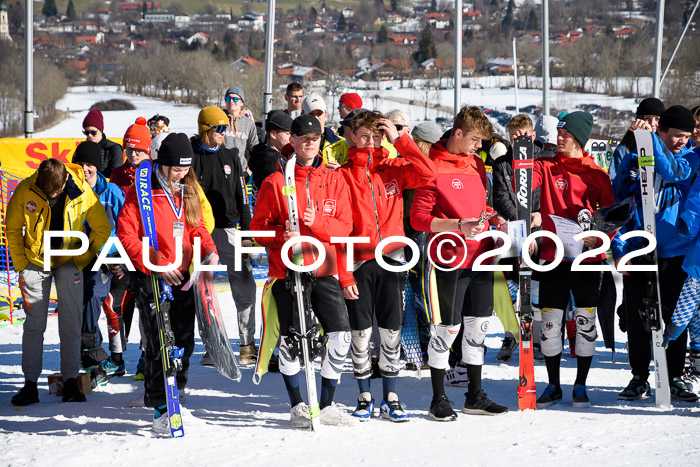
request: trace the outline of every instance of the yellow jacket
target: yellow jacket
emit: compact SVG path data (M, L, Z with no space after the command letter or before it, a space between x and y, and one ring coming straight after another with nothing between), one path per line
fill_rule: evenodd
M36 172L18 185L8 204L6 216L6 228L8 248L16 271L22 271L30 262L43 269L44 241L44 231L50 225L51 211L46 196L36 185ZM65 190L67 194L64 212L64 223L63 230L86 232L86 222L90 227L88 251L79 256L53 256L51 268L54 269L73 259L75 266L81 270L96 256L110 235L111 228L103 206L92 188L85 180L82 168L78 165L68 163L66 167L69 175ZM62 240L62 249L77 249L80 245L80 240L76 237L67 237Z

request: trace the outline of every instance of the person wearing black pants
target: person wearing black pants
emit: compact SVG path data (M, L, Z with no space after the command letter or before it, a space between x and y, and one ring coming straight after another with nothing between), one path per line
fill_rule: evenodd
M577 373L574 388L585 386L595 349L597 334L595 321L600 289L601 272L575 272L571 270L571 262L564 262L550 271L535 274L540 282L539 302L542 315L542 331L541 344L545 359L548 374L549 386L537 402L538 408L546 407L560 400L562 396L560 377L560 364L563 344L562 335L562 326L565 310L570 300L570 293L573 294L575 305L574 314L577 325L576 341L577 357ZM577 400L576 391L574 397L574 407L590 407L588 400ZM601 261L593 264L603 264Z
M167 404L164 382L161 347L156 312L150 305L153 301L153 291L151 278L145 274L137 271L134 292L134 298L139 311L139 319L144 332L142 339L145 347L146 357L145 361L144 404L148 407L160 407ZM180 285L172 286L172 299L160 306L169 306L170 323L175 339L175 345L183 349L182 370L177 372L176 376L178 391L181 395L187 385L188 377L189 361L194 349L195 307L193 290L182 291L182 287L189 281L189 273L182 272L184 277Z
M646 329L639 311L642 305L642 299L648 295L644 273L632 272L623 276L624 292L624 301L627 324L629 362L632 370L633 378L629 385L617 397L621 400L635 400L648 397L651 393L648 381L650 363L652 358L651 335ZM666 326L668 326L687 274L682 268L683 256L667 258L659 258L659 268L658 275L661 294L662 317ZM672 387L672 398L685 401L697 401L698 397L683 386L674 384L674 379L679 380L684 371L687 340L687 328L676 340L670 341L666 349L669 382Z

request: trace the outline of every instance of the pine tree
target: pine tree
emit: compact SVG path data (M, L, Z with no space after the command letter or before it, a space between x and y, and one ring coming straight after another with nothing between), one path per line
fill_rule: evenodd
M506 27L510 27L513 23L513 12L515 7L514 0L509 0L509 1L504 19L502 21L502 26Z
M147 14L148 8L146 2L142 2L142 19L144 19L146 14Z
M531 8L528 18L526 28L528 30L539 30L539 25L537 15L534 8L532 10Z
M45 0L44 5L42 8L42 15L46 18L52 17L57 15L58 11L57 6L55 0Z
M337 31L339 32L344 31L347 29L347 25L345 17L341 12L340 14L337 23Z
M429 11L432 12L436 12L437 10L437 0L431 0L430 9Z
M393 12L397 12L398 10L398 5L399 1L397 0L391 0L390 4Z
M437 52L432 32L427 25L423 30L421 34L421 38L418 45L418 50L415 54L414 57L417 63L421 63L429 58L433 58L437 56Z
M385 25L383 24L380 28L377 35L377 43L385 43L389 42L388 30L387 29Z
M74 8L73 0L69 0L66 11L66 17L70 20L74 20L76 15L75 6Z
M314 22L317 20L318 14L317 10L312 6L309 10L309 17L312 22Z

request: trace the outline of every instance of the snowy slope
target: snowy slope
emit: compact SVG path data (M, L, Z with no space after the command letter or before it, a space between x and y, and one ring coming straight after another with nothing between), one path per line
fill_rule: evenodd
M214 369L198 365L204 347L198 337L192 362L184 413L185 438L175 440L155 438L150 431L152 412L144 408L128 408L128 401L142 392L142 384L131 380L138 358L138 327L134 324L126 356L128 374L93 392L84 404L63 404L58 397L48 395L47 375L59 371L59 346L57 317L49 317L45 336L44 368L39 385L41 403L23 408L11 407L10 398L24 384L21 369L21 326L0 326L0 439L3 443L2 465L17 466L46 464L57 465L249 465L498 465L516 462L521 465L601 464L606 465L694 465L700 450L700 442L696 434L700 405L679 403L669 411L655 409L652 399L634 403L620 403L615 398L631 377L626 360L624 333L616 335L617 363L611 363L611 353L600 340L588 382L593 408L578 411L571 407L571 393L575 372L575 361L565 356L562 361L563 403L549 410L517 412L516 389L518 372L517 358L505 365L495 361L503 332L499 320L492 318L486 343L488 348L484 370L484 387L494 401L507 405L512 412L498 418L461 415L455 423L437 423L426 418L431 396L429 374L417 380L412 372L403 371L397 385L404 406L414 418L408 424L396 424L376 418L356 428L326 428L319 434L290 429L287 397L279 374L266 375L259 386L252 384L252 368L245 368L241 384L225 380ZM173 131L194 132L198 108L177 106L150 99L128 96L138 111L106 113L106 134L119 137L138 114L148 117L157 112L171 117ZM80 136L82 118L92 102L116 96L112 89L93 92L83 88L75 89L60 105L77 113L41 136ZM342 382L336 393L336 402L352 408L357 392L348 357ZM238 336L233 300L224 288L219 294L229 336ZM463 406L465 389L447 388L456 410ZM546 368L538 363L535 372L539 394L545 386ZM373 397L381 399L381 383L373 381ZM494 100L512 93L492 92L490 105L498 107ZM106 336L106 322L101 320L102 333Z

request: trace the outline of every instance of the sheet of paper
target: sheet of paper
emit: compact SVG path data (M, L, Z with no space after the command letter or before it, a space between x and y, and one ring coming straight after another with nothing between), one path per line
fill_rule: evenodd
M575 241L573 237L582 232L581 226L575 221L554 215L550 214L550 217L554 223L555 227L555 233L561 240L564 246L564 260L572 260L579 256L582 253L584 244L583 240Z
M520 251L526 237L526 225L524 220L518 220L516 221L511 221L507 222L505 231L509 236L511 240L511 249L500 257L504 258L519 257Z

